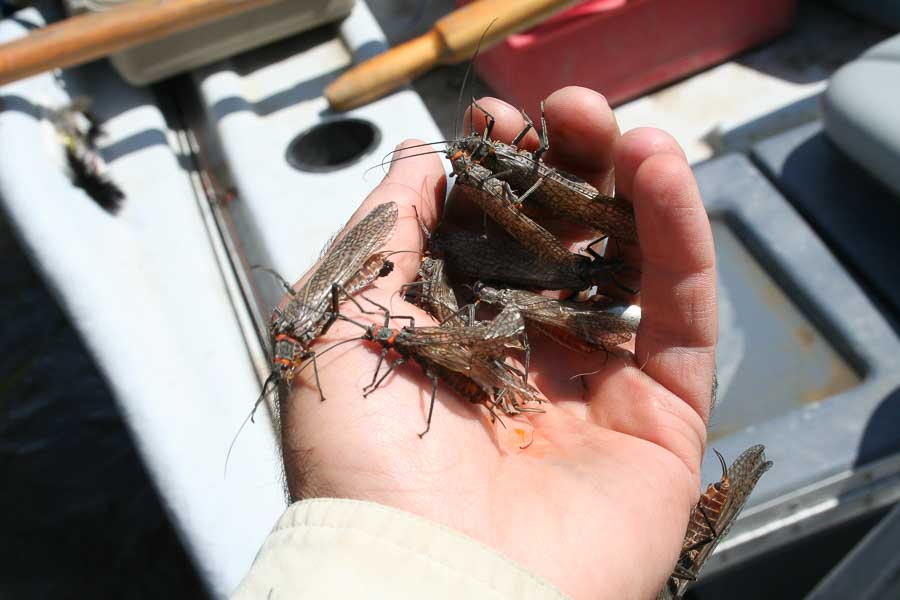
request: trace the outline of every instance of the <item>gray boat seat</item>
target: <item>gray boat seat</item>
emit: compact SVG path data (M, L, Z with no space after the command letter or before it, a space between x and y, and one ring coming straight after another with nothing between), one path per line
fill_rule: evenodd
M900 196L900 96L900 34L872 47L857 59L844 66L834 74L824 95L823 110L826 131L829 138L856 163Z

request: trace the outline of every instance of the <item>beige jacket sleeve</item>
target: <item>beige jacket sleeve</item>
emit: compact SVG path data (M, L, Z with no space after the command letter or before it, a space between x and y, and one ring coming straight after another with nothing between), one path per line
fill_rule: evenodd
M480 543L464 535L406 512L369 502L340 499L316 499L296 503L288 508L264 543L251 569L234 594L234 600L300 598L383 599L441 599L486 598L526 600L566 598L557 588Z

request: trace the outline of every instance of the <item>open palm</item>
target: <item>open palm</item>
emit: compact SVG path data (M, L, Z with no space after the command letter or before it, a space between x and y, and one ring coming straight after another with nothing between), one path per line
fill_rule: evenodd
M612 113L602 96L581 88L564 88L547 99L546 110L551 146L547 160L603 188L632 199L639 227L642 321L632 347L605 359L604 354L578 355L533 338L532 381L550 401L545 413L504 420L506 428L489 423L485 410L439 388L431 431L420 440L432 384L413 363L398 368L378 390L363 398L361 389L371 381L380 348L370 342L347 343L320 357L318 365L327 402L321 403L307 373L283 408L283 450L288 482L293 498L342 497L369 500L407 510L470 535L534 571L574 598L652 598L662 586L677 557L690 508L696 502L715 362L716 312L714 252L709 224L689 166L674 139L659 131L641 128L620 136ZM423 241L414 210L433 229L441 212L445 183L439 158L428 155L395 162L385 180L366 200L351 222L355 222L380 202L395 201L401 207L397 231L385 250L420 250ZM399 285L415 280L419 258L414 254L396 254L396 271L365 293L395 314L414 315L417 324L432 324L426 314L400 300ZM523 125L519 112L498 100L479 101L498 119L492 137L508 142ZM335 341L361 335L359 327L340 321L316 347L320 351ZM379 322L377 315L360 315L346 302L346 314L365 322ZM537 144L530 136L522 144Z

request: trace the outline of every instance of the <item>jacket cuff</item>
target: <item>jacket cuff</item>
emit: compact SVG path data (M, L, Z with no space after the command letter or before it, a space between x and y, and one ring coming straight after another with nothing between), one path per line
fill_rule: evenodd
M426 598L445 599L472 598L561 599L566 598L557 588L489 548L463 534L403 511L371 502L343 499L312 499L293 504L286 510L262 546L250 571L232 596L238 600L253 598Z

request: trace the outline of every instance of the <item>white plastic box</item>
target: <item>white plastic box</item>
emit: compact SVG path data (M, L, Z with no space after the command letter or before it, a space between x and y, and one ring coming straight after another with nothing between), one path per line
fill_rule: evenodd
M266 6L123 51L110 57L114 66L128 82L137 85L149 84L179 73L226 58L252 48L346 17L352 9L353 0L282 0ZM127 0L64 0L64 5L70 14L88 11L101 11L113 8Z

